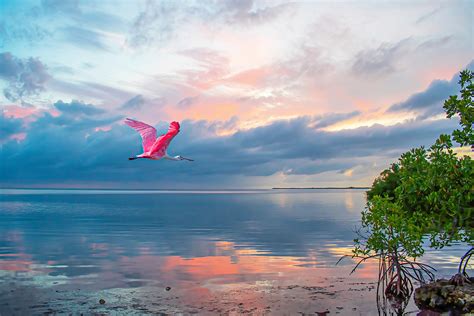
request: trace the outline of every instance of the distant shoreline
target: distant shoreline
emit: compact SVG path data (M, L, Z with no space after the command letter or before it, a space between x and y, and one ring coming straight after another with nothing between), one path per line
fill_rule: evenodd
M52 188L42 187L38 188L24 187L0 187L0 191L5 190L27 190L46 191L50 190L71 191L135 191L139 192L140 191L197 191L205 192L212 191L226 191L230 192L247 191L289 190L339 190L343 189L358 190L367 190L371 187L360 187L350 186L348 187L275 187L263 189L262 188L254 189L256 188L249 189L245 189L241 188L237 189L178 189L175 188L171 189L155 188L157 189L149 188L145 189L141 188L130 188L132 189L124 188Z
M348 187L273 187L272 190L287 190L296 189L313 190L330 189L328 190L345 189L362 189L367 190L371 188L369 187L357 187L352 186Z

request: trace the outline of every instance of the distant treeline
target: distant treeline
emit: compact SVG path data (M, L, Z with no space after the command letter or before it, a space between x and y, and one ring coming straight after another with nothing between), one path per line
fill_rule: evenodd
M350 186L348 187L274 187L271 189L313 189L317 190L326 189L363 189L367 190L371 188L369 187L358 187Z

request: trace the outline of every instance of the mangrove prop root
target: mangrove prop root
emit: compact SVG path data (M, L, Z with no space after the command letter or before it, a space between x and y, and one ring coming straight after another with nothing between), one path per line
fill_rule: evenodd
M474 254L474 247L473 247L467 251L461 258L458 269L458 274L461 274L467 276L466 270L468 265L469 261Z
M429 265L418 262L414 260L410 260L404 256L400 256L397 252L391 253L382 253L374 255L362 256L351 256L358 259L358 261L352 270L351 274L356 271L361 264L370 259L379 259L378 269L379 268L377 287L377 306L383 309L387 306L387 298L392 307L399 309L407 305L409 299L414 290L414 281L424 284L433 281L435 269ZM347 255L340 258L338 264L344 257L351 257Z

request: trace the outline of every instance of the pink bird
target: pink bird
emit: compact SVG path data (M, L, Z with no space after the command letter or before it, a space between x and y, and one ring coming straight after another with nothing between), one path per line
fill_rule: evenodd
M157 137L157 132L154 127L142 122L127 118L124 123L136 130L140 134L142 139L143 153L130 158L129 160L139 159L140 158L158 160L163 158L165 159L178 161L181 160L193 161L192 159L186 158L178 155L173 157L167 154L167 148L174 137L179 133L180 125L178 122L171 122L167 133Z

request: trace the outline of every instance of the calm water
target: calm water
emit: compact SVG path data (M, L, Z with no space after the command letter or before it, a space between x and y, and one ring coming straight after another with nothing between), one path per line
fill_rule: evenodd
M354 310L340 309L341 314L355 314L362 310L376 312L371 289L364 293L350 292L349 280L355 277L371 285L376 274L375 265L367 265L350 278L347 273L354 263L349 260L339 266L333 266L341 255L349 252L365 201L365 192L361 190L261 191L170 191L12 190L2 189L0 197L0 314L24 314L53 311L68 312L93 310L118 313L161 311L170 313L195 309L194 312L213 313L209 307L227 301L232 305L237 298L246 304L265 301L266 308L274 308L272 314L287 310L290 314L299 304L276 307L271 304L271 297L281 295L271 290L288 285L283 295L292 290L290 284L306 284L327 288L336 286L340 298L361 297L366 303L354 303ZM454 246L440 252L430 251L423 260L436 266L441 276L454 272L458 258L466 248ZM314 305L306 308L334 309L333 293L314 300ZM97 303L100 297L105 297L106 304ZM261 296L247 297L253 291ZM209 305L198 305L208 299ZM213 312L229 311L231 307ZM157 301L155 310L149 308Z

